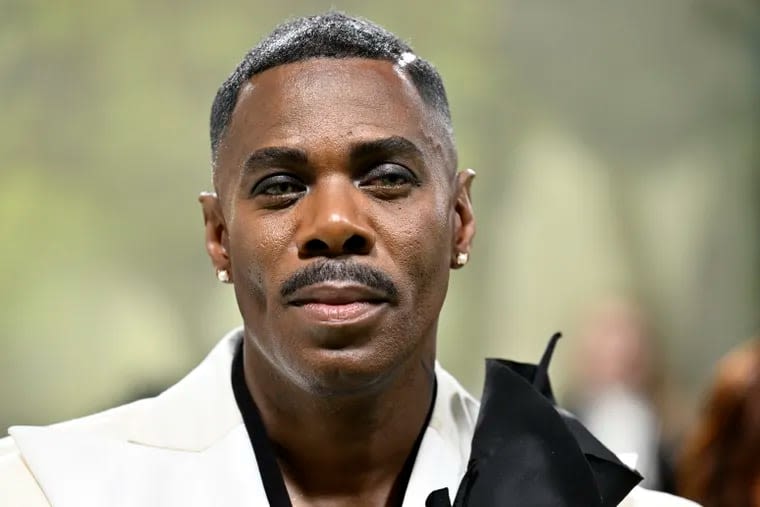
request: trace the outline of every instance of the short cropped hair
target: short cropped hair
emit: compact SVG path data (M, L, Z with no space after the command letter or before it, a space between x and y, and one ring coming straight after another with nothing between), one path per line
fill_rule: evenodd
M390 61L403 67L424 102L440 115L449 137L452 131L448 101L441 77L432 64L416 56L411 47L387 30L367 20L332 11L324 14L298 18L279 25L257 45L248 52L238 66L219 88L211 109L210 134L212 160L216 160L217 149L231 118L241 86L256 74L277 66L313 58L350 58L354 57Z

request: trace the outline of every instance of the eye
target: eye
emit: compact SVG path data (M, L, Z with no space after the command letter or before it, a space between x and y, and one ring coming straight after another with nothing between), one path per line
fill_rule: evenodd
M359 182L357 186L381 189L400 189L418 185L419 181L410 170L398 164L385 163L375 167L363 176Z
M284 174L277 174L267 177L258 182L253 188L250 195L254 197L261 196L274 198L283 197L296 197L307 190L305 186L300 180L292 176Z

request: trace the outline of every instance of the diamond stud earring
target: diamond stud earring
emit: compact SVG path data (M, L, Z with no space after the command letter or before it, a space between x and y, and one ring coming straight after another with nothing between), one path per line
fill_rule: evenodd
M230 283L230 281L229 272L225 269L219 269L221 270L217 270L217 277L220 282L225 283Z
M456 259L456 265L460 267L464 266L468 261L469 259L469 254L465 252L461 252L457 254Z

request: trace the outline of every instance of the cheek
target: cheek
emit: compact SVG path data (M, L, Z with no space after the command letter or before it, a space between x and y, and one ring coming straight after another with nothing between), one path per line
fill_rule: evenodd
M450 215L445 203L432 196L423 203L418 202L398 208L394 218L386 221L382 235L389 253L405 276L406 289L413 294L417 304L430 293L440 293L442 286L446 286L448 279L451 236Z
M438 307L442 304L448 283L450 259L450 227L447 213L440 212L424 217L425 230L424 243L417 246L418 255L412 256L412 273L417 273L418 290L421 296L426 296L432 292L435 300L431 303ZM422 234L418 238L423 238Z
M277 268L282 265L281 260L286 253L291 241L291 221L286 217L269 216L265 217L247 216L240 212L230 226L230 260L235 280L236 290L243 290L239 297L248 294L264 301L270 287L276 286L282 277Z

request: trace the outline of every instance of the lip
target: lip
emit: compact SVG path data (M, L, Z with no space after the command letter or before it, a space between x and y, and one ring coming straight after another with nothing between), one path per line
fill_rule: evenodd
M355 323L369 319L379 313L386 305L382 303L355 302L351 303L337 305L331 304L309 303L295 308L304 314L310 320L326 323L344 324Z
M355 303L372 303L377 304L390 302L388 295L381 291L364 285L339 283L321 283L308 286L298 290L287 299L287 304L295 306L302 306L311 304L322 305L331 305L335 306L348 305Z
M313 285L300 289L287 299L287 304L301 312L310 320L326 323L346 324L355 323L369 319L377 315L391 302L389 297L383 292L363 285L335 283L324 283Z

